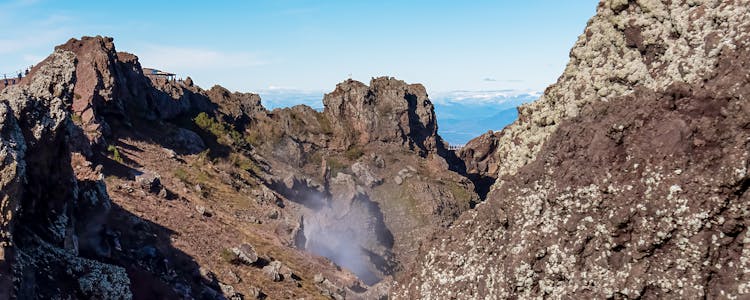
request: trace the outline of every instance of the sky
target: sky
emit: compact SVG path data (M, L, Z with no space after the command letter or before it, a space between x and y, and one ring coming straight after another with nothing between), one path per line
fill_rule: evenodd
M598 0L459 1L423 0L379 1L267 0L245 1L92 1L0 0L0 73L11 73L42 60L53 51L54 46L85 35L113 36L118 50L136 54L144 67L151 67L177 73L182 77L189 76L204 89L216 84L242 92L276 90L331 91L337 83L349 77L367 83L372 77L391 76L413 83L423 83L429 92L514 90L523 91L540 91L557 79L568 60L568 52L595 11Z

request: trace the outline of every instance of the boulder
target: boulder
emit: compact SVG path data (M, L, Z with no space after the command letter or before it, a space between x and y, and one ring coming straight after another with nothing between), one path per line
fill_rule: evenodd
M364 185L371 188L381 184L383 180L373 174L367 165L361 162L357 162L350 167L355 174Z
M259 258L256 251L252 245L245 243L237 247L231 248L232 252L236 255L236 259L243 264L250 265L258 261Z
M136 184L142 189L150 193L159 194L164 188L161 183L161 178L158 174L152 173L144 173L135 177Z
M206 149L206 146L200 136L196 133L190 130L180 127L176 127L165 136L165 143L175 150L177 152L181 154L197 154Z
M266 277L273 281L281 281L284 279L282 274L280 272L282 267L282 263L278 261L272 261L267 265L262 268L263 273L267 276Z

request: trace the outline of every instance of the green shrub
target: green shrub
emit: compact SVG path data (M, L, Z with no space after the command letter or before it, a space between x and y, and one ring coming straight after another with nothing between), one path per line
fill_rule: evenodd
M228 146L245 147L248 143L241 133L237 131L229 124L227 124L210 116L204 112L200 112L193 120L196 126L216 137L218 142Z
M262 139L259 132L254 130L246 133L244 138L245 142L249 144L254 146L258 146L260 141L262 140Z
M309 164L313 164L315 166L320 166L322 162L322 155L321 151L314 151L312 152L307 154L306 158L306 162Z
M107 149L107 151L111 153L112 157L113 160L121 164L124 162L123 159L120 154L119 151L116 146L112 145L109 145Z

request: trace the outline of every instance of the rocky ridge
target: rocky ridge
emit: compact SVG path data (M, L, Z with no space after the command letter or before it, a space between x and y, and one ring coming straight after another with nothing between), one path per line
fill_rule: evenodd
M116 51L112 38L86 37L56 47L55 53L36 66L21 84L2 90L3 112L2 159L3 257L0 273L2 295L24 298L61 296L110 299L195 298L205 299L280 298L304 296L336 298L376 298L386 295L393 276L414 259L413 250L422 238L447 225L478 201L472 181L450 170L449 157L438 134L433 109L423 87L390 78L374 78L370 86L347 80L324 98L326 110L320 113L304 106L267 111L256 94L230 92L219 85L205 91L188 80L174 81L144 76L136 55ZM330 234L334 227L355 233L350 255L342 258L335 250L343 240ZM330 258L348 271L310 252Z

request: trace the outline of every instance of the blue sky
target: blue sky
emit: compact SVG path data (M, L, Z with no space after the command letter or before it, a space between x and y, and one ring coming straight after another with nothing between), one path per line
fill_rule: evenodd
M314 91L328 91L351 74L354 79L368 82L371 77L388 75L414 83L424 83L429 92L501 90L505 89L539 91L556 80L568 59L569 50L595 11L597 0L463 1L320 1L286 0L231 1L90 1L0 0L0 72L11 72L38 61L50 53L55 45L63 43L69 38L90 35L114 36L117 49L139 55L143 66L154 67L190 76L205 89L218 82L231 90L252 91L275 89L294 89Z

